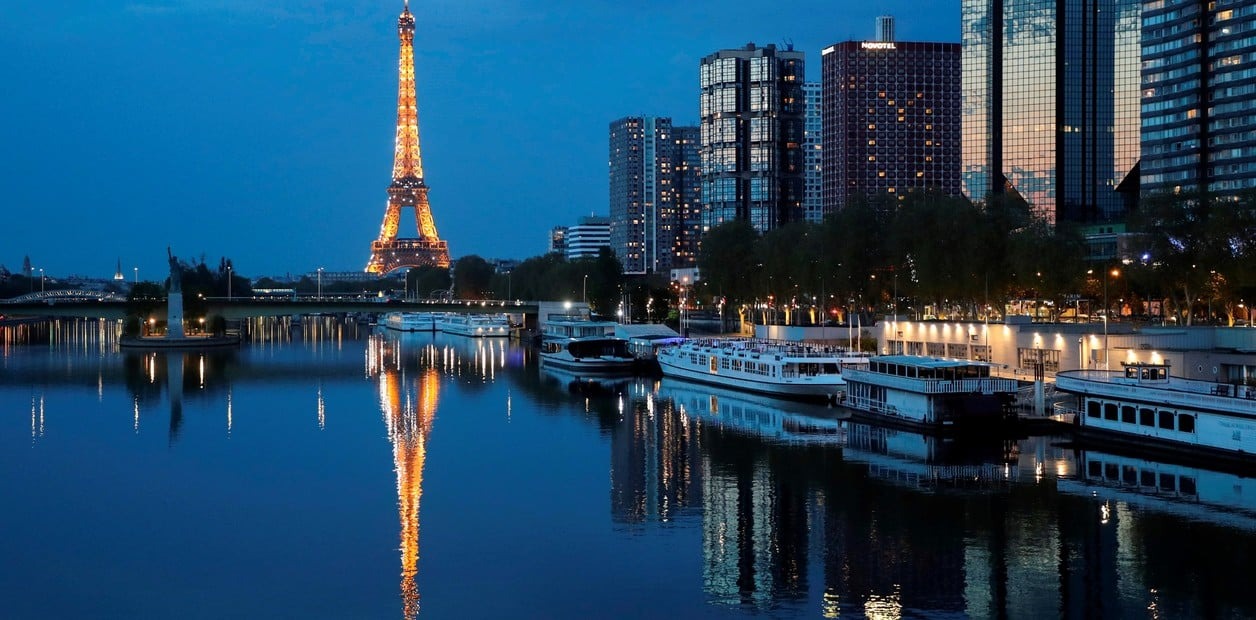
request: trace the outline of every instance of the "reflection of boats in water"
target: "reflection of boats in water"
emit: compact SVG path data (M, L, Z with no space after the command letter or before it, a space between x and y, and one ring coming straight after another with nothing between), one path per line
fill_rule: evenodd
M1195 521L1213 522L1249 530L1256 530L1256 479L1232 473L1081 449L1077 454L1077 480L1061 479L1058 486L1062 491L1078 495L1097 496L1105 500L1114 500L1151 511L1174 514Z
M866 367L868 357L833 348L795 343L729 338L696 340L658 349L656 357L664 376L717 385L729 388L789 398L829 401L841 398L846 388L843 370L849 367Z
M820 406L777 400L767 397L714 387L699 386L665 377L660 384L658 397L671 399L682 413L719 427L750 434L775 442L840 445L846 440L846 433L837 411Z
M636 378L630 375L585 374L571 371L569 369L548 364L540 365L542 375L565 386L570 393L591 396L609 396L625 393L630 385L636 382Z
M907 486L922 488L951 487L985 487L1014 482L1019 478L1019 468L1010 466L1010 447L1016 444L993 438L962 440L919 433L870 424L846 422L848 437L843 454L843 460L867 464L872 476Z

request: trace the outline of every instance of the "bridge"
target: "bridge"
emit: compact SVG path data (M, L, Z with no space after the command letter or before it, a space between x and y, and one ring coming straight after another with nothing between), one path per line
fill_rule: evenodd
M204 299L207 317L220 316L228 320L273 316L352 313L421 312L446 312L470 314L520 314L525 316L524 324L530 328L539 328L547 315L582 310L588 306L581 302L548 302L509 300L400 300L372 297L326 296L304 297L212 297ZM46 296L31 300L26 296L0 301L0 316L30 317L123 319L127 316L127 301L102 297L90 298L63 296ZM154 300L157 305L153 312L154 316L165 317L165 300Z
M0 304L17 304L29 302L66 301L125 301L127 297L114 292L74 289L59 289L54 290L34 292L5 300L0 300Z

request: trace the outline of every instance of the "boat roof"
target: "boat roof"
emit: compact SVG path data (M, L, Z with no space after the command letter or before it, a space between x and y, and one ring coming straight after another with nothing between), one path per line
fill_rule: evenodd
M885 355L873 357L871 361L926 368L951 368L977 366L986 366L990 364L966 360L951 360L926 356L904 355Z

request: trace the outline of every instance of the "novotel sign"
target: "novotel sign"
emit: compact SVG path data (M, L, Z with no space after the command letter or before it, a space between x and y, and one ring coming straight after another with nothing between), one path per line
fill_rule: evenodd
M861 48L867 50L896 50L896 42L870 41L863 41L861 44Z

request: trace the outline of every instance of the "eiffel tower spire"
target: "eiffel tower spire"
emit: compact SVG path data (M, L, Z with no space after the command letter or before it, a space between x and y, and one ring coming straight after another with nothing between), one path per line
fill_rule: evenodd
M388 189L389 199L379 237L372 245L372 253L366 269L368 273L385 274L402 267L436 266L449 267L448 244L439 238L428 201L428 190L423 171L418 126L413 45L415 29L415 16L410 12L407 0L397 22L400 47L396 135L392 182ZM419 239L408 239L397 237L402 208L414 208Z

